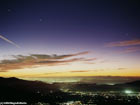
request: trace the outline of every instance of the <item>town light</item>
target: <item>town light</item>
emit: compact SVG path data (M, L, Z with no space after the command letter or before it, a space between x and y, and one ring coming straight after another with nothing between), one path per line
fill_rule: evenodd
M128 94L133 93L131 90L125 90L125 93Z

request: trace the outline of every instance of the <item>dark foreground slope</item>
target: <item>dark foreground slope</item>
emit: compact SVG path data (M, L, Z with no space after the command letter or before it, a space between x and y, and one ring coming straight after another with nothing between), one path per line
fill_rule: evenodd
M61 94L63 97L64 93L60 91L57 87L52 84L49 84L38 81L30 81L18 79L13 77L14 78L4 78L0 77L0 102L26 102L30 103L43 102L48 102L53 104L53 102L62 101L64 100L60 99L60 97L56 97L54 96L59 96Z

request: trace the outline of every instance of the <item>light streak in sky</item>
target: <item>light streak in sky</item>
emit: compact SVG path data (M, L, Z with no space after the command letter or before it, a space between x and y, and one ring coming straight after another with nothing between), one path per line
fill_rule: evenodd
M1 35L0 34L0 38L9 43L17 47L18 48L19 48L21 47L12 41Z

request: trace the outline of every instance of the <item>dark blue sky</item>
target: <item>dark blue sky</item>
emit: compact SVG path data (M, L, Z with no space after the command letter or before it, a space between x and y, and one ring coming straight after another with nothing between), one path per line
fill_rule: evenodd
M116 0L118 1L112 0L1 0L0 3L0 33L6 37L14 41L24 48L29 47L33 49L38 49L38 50L46 48L56 49L57 48L70 48L70 50L75 47L76 49L80 48L83 50L88 50L102 47L106 43L117 41L130 40L136 39L140 38L140 9L139 5L138 0L133 1L131 0ZM6 43L1 42L4 46L9 47Z

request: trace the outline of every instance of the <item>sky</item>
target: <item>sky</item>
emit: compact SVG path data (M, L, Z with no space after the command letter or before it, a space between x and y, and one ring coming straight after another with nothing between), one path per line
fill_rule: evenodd
M75 76L140 76L140 30L140 8L138 0L115 0L117 1L109 0L0 0L0 76L7 77L52 77Z

